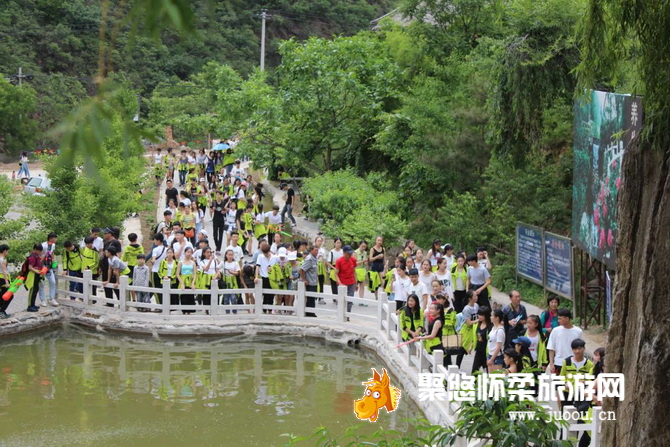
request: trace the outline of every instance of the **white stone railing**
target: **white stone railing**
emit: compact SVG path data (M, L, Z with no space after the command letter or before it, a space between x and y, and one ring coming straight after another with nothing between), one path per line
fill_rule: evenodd
M346 296L346 286L339 286L337 295L307 291L303 282L299 282L297 290L263 289L261 283L257 283L253 289L219 289L217 281L212 281L212 289L173 289L169 280L163 280L161 288L141 287L128 284L129 279L126 275L119 278L118 292L119 298L106 298L103 292L104 288L102 281L94 281L90 271L85 271L82 278L61 275L57 275L58 285L71 282L82 284L83 292L71 292L58 287L57 294L63 301L73 297L82 299L84 306L111 306L123 313L143 308L153 311L156 318L171 321L186 321L193 317L170 313L174 311L207 311L208 315L197 316L220 321L229 321L238 317L232 311L247 312L262 320L264 312L289 311L297 318L306 318L308 312L342 323L374 325L379 335L395 353L402 366L418 389L419 374L435 372L447 377L460 374L456 365L443 367L444 353L438 350L431 354L419 342L397 347L403 343L402 332L394 302L388 301L385 293L381 291L379 301ZM584 424L572 423L562 431L562 438L579 437L585 430L591 433L591 447L598 447L600 442L600 432L602 425L600 421L601 407L593 407L592 423ZM460 406L458 402L436 400L431 407L439 412L439 417L432 418L441 424L453 426L457 422ZM210 296L210 305L197 304L193 305L171 304L171 297L183 295ZM263 305L263 294L273 295L294 296L293 306ZM248 294L254 296L254 304L224 305L223 294L231 294L243 296ZM130 292L147 292L160 297L160 302L144 303L130 300ZM353 312L347 311L347 302L367 305L375 310L374 316ZM334 300L337 306L335 310L321 306L305 307L308 298ZM456 442L455 447L478 447L486 444L486 440L463 441ZM562 413L572 413L576 408L567 406ZM93 296L93 287L98 287L98 292ZM107 284L107 290L112 288ZM273 317L272 322L278 321Z

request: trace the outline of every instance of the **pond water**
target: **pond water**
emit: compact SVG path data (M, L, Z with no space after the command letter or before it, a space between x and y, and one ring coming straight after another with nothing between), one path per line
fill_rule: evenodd
M408 397L402 396L398 410L389 414L382 410L378 423L359 421L353 413L353 401L361 397L364 389L361 383L371 377L371 367L380 369L383 365L376 355L367 351L318 340L259 336L231 336L224 338L198 338L191 336L163 339L95 333L75 328L70 328L4 340L0 344L0 446L125 445L159 446L208 445L270 446L286 444L282 434L310 435L319 424L328 427L334 435L341 435L350 425L361 424L361 433L369 434L382 427L407 431L405 419L422 416Z

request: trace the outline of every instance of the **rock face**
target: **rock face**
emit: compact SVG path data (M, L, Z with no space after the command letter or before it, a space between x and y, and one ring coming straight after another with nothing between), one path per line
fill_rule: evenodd
M13 335L43 329L54 325L61 324L66 320L67 309L50 307L42 309L38 312L31 313L27 312L19 312L14 314L8 319L0 320L0 337Z

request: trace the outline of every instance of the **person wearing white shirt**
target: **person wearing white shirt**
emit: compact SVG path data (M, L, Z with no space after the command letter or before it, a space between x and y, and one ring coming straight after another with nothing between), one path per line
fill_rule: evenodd
M419 280L419 273L417 269L410 269L409 272L410 285L408 291L409 294L414 294L418 297L421 304L421 308L425 310L428 308L428 298L429 294L427 289L424 283Z
M232 250L234 257L234 262L237 262L241 267L243 256L244 256L242 247L240 247L238 243L239 241L239 234L235 231L231 233L231 245L227 246L224 252L228 250Z
M158 233L153 237L153 241L155 245L151 252L151 257L149 261L152 265L151 267L153 287L157 288L161 287L162 279L159 274L159 269L161 261L166 258L167 251L167 247L163 245L164 237L162 234Z
M185 237L185 232L182 230L175 231L174 240L171 245L175 254L175 259L180 261L184 259L186 248L191 248L193 251L193 246Z
M583 334L582 329L573 325L571 321L572 315L570 310L562 308L558 310L558 320L559 326L553 329L549 337L546 348L548 352L549 363L548 367L548 371L552 371L556 374L559 374L564 360L572 355L572 349L571 344L573 340L582 338Z
M278 257L273 255L270 251L270 245L266 242L262 242L260 249L261 253L257 259L255 273L255 283L262 282L262 289L272 289L270 282L269 277L270 268L279 262ZM272 305L274 301L274 294L263 294L263 305ZM262 313L268 313L268 310L264 309Z
M274 241L274 234L281 230L281 215L279 212L279 207L276 205L274 205L272 211L266 213L265 217L267 218L268 222L268 241Z
M394 299L396 303L396 311L398 311L405 306L408 297L410 293L409 290L412 283L405 270L406 266L405 261L401 260L398 265L398 267L394 269L392 277L391 290L393 290Z
M245 179L246 177L246 170L241 167L241 162L239 159L235 161L235 165L231 171L231 175L232 177L236 177L241 179Z

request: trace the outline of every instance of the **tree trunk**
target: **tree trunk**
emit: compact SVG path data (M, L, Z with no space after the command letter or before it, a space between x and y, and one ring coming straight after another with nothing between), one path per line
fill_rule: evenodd
M619 193L618 206L617 274L612 306L612 319L605 363L607 372L625 374L625 400L605 399L604 411L614 410L617 421L603 423L603 437L601 446L670 446L670 302L669 298L670 286L670 192L669 151L663 153L649 149L642 143L640 147L635 143L628 149L622 165L623 187Z

